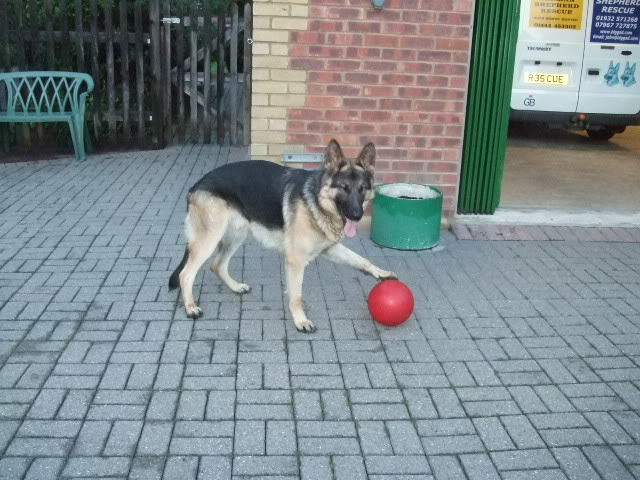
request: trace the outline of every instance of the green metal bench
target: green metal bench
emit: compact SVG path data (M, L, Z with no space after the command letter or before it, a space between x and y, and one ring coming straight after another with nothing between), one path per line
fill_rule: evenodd
M91 151L91 145L85 121L86 96L94 89L94 82L90 75L82 73L46 71L0 73L0 123L18 123L67 122L69 126L77 160L82 160L86 159L85 148L86 143L87 151ZM5 152L9 148L7 135L5 142Z

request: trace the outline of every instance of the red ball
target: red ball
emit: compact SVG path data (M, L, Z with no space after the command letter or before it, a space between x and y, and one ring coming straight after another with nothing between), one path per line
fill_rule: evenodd
M368 298L368 304L369 310L374 320L385 326L396 326L401 324L407 320L413 312L414 306L414 298L412 293L408 286L397 280L386 280L377 284L371 291Z

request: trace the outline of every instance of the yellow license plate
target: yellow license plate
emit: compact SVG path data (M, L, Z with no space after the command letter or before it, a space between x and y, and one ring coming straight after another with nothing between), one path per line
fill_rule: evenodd
M536 73L530 73L526 72L525 75L525 82L532 84L555 85L569 85L569 75L567 74Z

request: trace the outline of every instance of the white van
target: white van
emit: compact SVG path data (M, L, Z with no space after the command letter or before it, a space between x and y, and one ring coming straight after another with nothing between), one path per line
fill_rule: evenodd
M543 123L555 127L586 130L591 138L607 140L631 125L640 125L640 22L640 0L522 0L511 105L511 119L519 121Z

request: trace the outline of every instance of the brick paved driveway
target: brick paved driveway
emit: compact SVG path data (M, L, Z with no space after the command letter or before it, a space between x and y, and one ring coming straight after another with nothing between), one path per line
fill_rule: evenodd
M402 253L375 248L364 236L348 243L384 267L392 268L415 290L416 316L399 329L380 329L367 316L365 296L374 282L362 275L321 261L307 269L305 291L308 311L320 330L310 337L295 332L284 306L281 258L251 243L231 263L236 275L253 286L253 292L241 298L227 291L212 274L201 275L196 290L206 315L199 321L186 320L175 292L167 293L167 277L183 253L182 224L186 188L217 163L244 157L244 150L188 149L94 157L83 163L63 161L0 165L0 478L40 479L94 477L190 479L446 479L640 479L640 243L620 243L459 241L447 234L438 252Z

